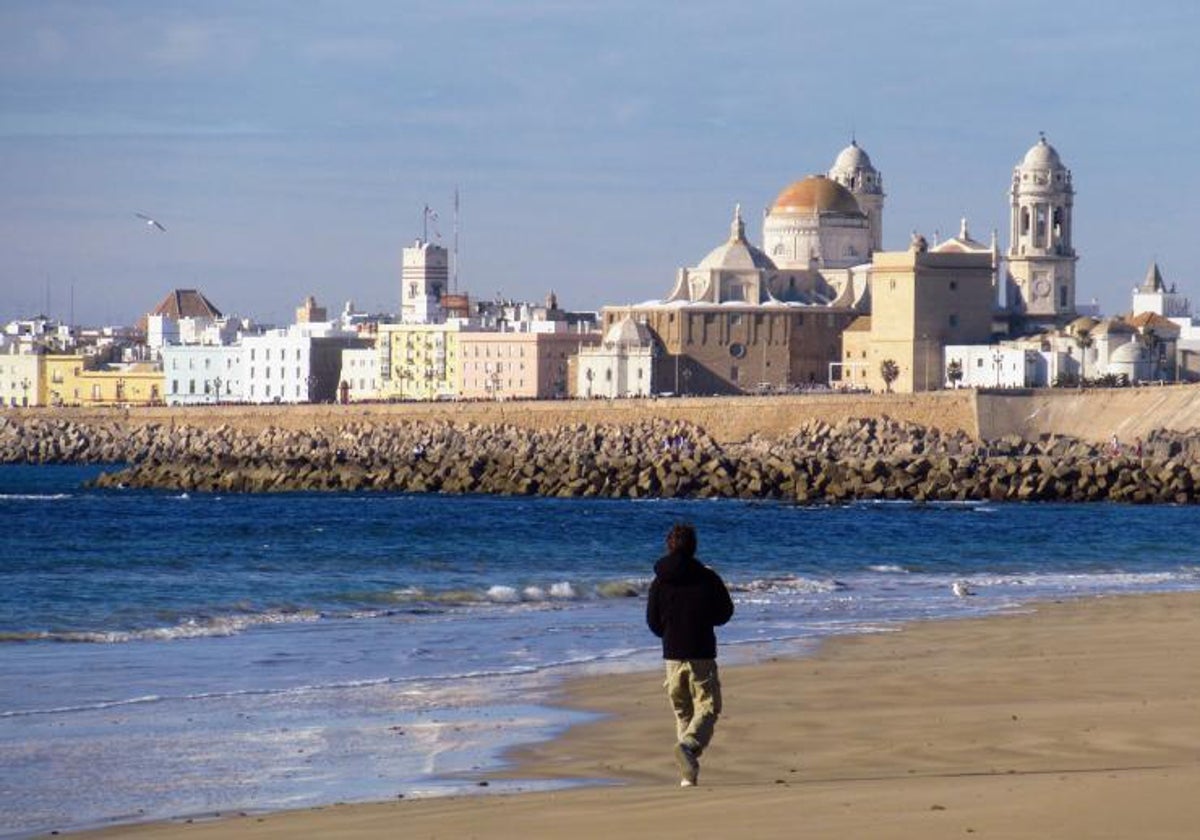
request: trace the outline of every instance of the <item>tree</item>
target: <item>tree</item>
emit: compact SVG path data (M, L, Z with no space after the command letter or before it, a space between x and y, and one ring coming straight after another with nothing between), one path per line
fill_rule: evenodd
M882 361L880 367L880 372L881 376L884 381L886 390L889 394L892 390L892 385L899 375L900 371L898 366L894 360L889 358Z
M1161 379L1162 355L1161 349L1163 342L1151 325L1147 325L1141 332L1140 341L1146 352L1150 364L1149 379Z
M953 387L957 388L963 378L964 374L963 368L961 360L955 359L947 365L947 377Z
M1086 352L1093 344L1093 339L1090 328L1082 327L1075 331L1074 338L1076 344L1080 350L1080 358L1081 370L1079 380L1079 387L1082 388L1086 375Z

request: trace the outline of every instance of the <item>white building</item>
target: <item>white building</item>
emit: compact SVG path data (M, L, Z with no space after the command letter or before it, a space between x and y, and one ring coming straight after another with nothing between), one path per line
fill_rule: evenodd
M35 349L9 344L0 354L0 407L25 407L39 404L39 394L42 388L41 374L43 369L39 362L38 353Z
M944 385L948 388L960 387L975 388L1015 388L1040 387L1047 384L1046 374L1057 362L1052 353L1019 347L1000 345L947 345L944 352L945 366ZM962 375L956 381L952 374L957 371Z
M610 328L599 345L580 348L577 358L575 394L585 398L597 397L614 398L648 396L654 392L652 375L656 344L652 334L646 324L626 316Z
M338 396L339 402L355 402L380 398L380 354L375 345L358 348L346 348L341 351L341 365L339 377Z
M344 349L366 346L366 341L351 333L343 332L327 323L296 324L284 329L271 330L258 335L243 336L241 343L241 377L244 401L254 403L272 403L330 402L336 400L342 365L341 354Z
M236 345L175 344L162 346L160 350L164 374L165 400L168 405L193 405L223 402L243 402L245 398L242 376L242 346Z

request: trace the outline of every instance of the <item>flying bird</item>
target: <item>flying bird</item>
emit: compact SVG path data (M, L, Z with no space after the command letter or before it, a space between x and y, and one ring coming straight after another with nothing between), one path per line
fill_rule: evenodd
M154 228L157 228L159 232L166 232L166 229L163 225L153 218L143 213L137 212L135 216L146 221L147 225Z

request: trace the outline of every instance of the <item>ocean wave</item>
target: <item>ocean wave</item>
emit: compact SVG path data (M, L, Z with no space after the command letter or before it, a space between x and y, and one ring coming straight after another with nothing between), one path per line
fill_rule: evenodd
M851 588L848 584L832 578L816 579L793 575L757 579L746 582L735 582L728 585L731 592L750 594L820 594L841 591Z
M889 574L908 574L909 570L897 564L876 564L868 566L868 570L873 572Z
M233 636L253 627L316 621L322 617L320 613L312 610L270 611L240 615L217 616L202 618L188 618L170 626L129 630L0 632L0 643L46 641L68 643L116 644L139 641L167 641L211 637Z
M397 604L423 604L445 606L536 604L571 601L618 599L643 596L648 590L649 581L644 579L618 579L585 584L566 581L559 581L547 584L527 584L523 585L497 584L485 588L473 589L428 590L421 587L407 587L384 593L370 593L366 599Z
M52 501L63 500L73 498L73 494L65 493L52 493L48 494L26 493L0 493L0 501L12 500L25 501Z

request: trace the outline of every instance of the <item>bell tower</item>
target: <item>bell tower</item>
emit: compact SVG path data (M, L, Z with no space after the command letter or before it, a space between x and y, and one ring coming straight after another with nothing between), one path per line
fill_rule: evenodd
M1072 241L1073 188L1071 172L1063 164L1059 155L1043 134L1014 169L1011 190L1011 219L1006 298L1010 311L1031 322L1064 324L1075 316L1075 265L1077 258Z

